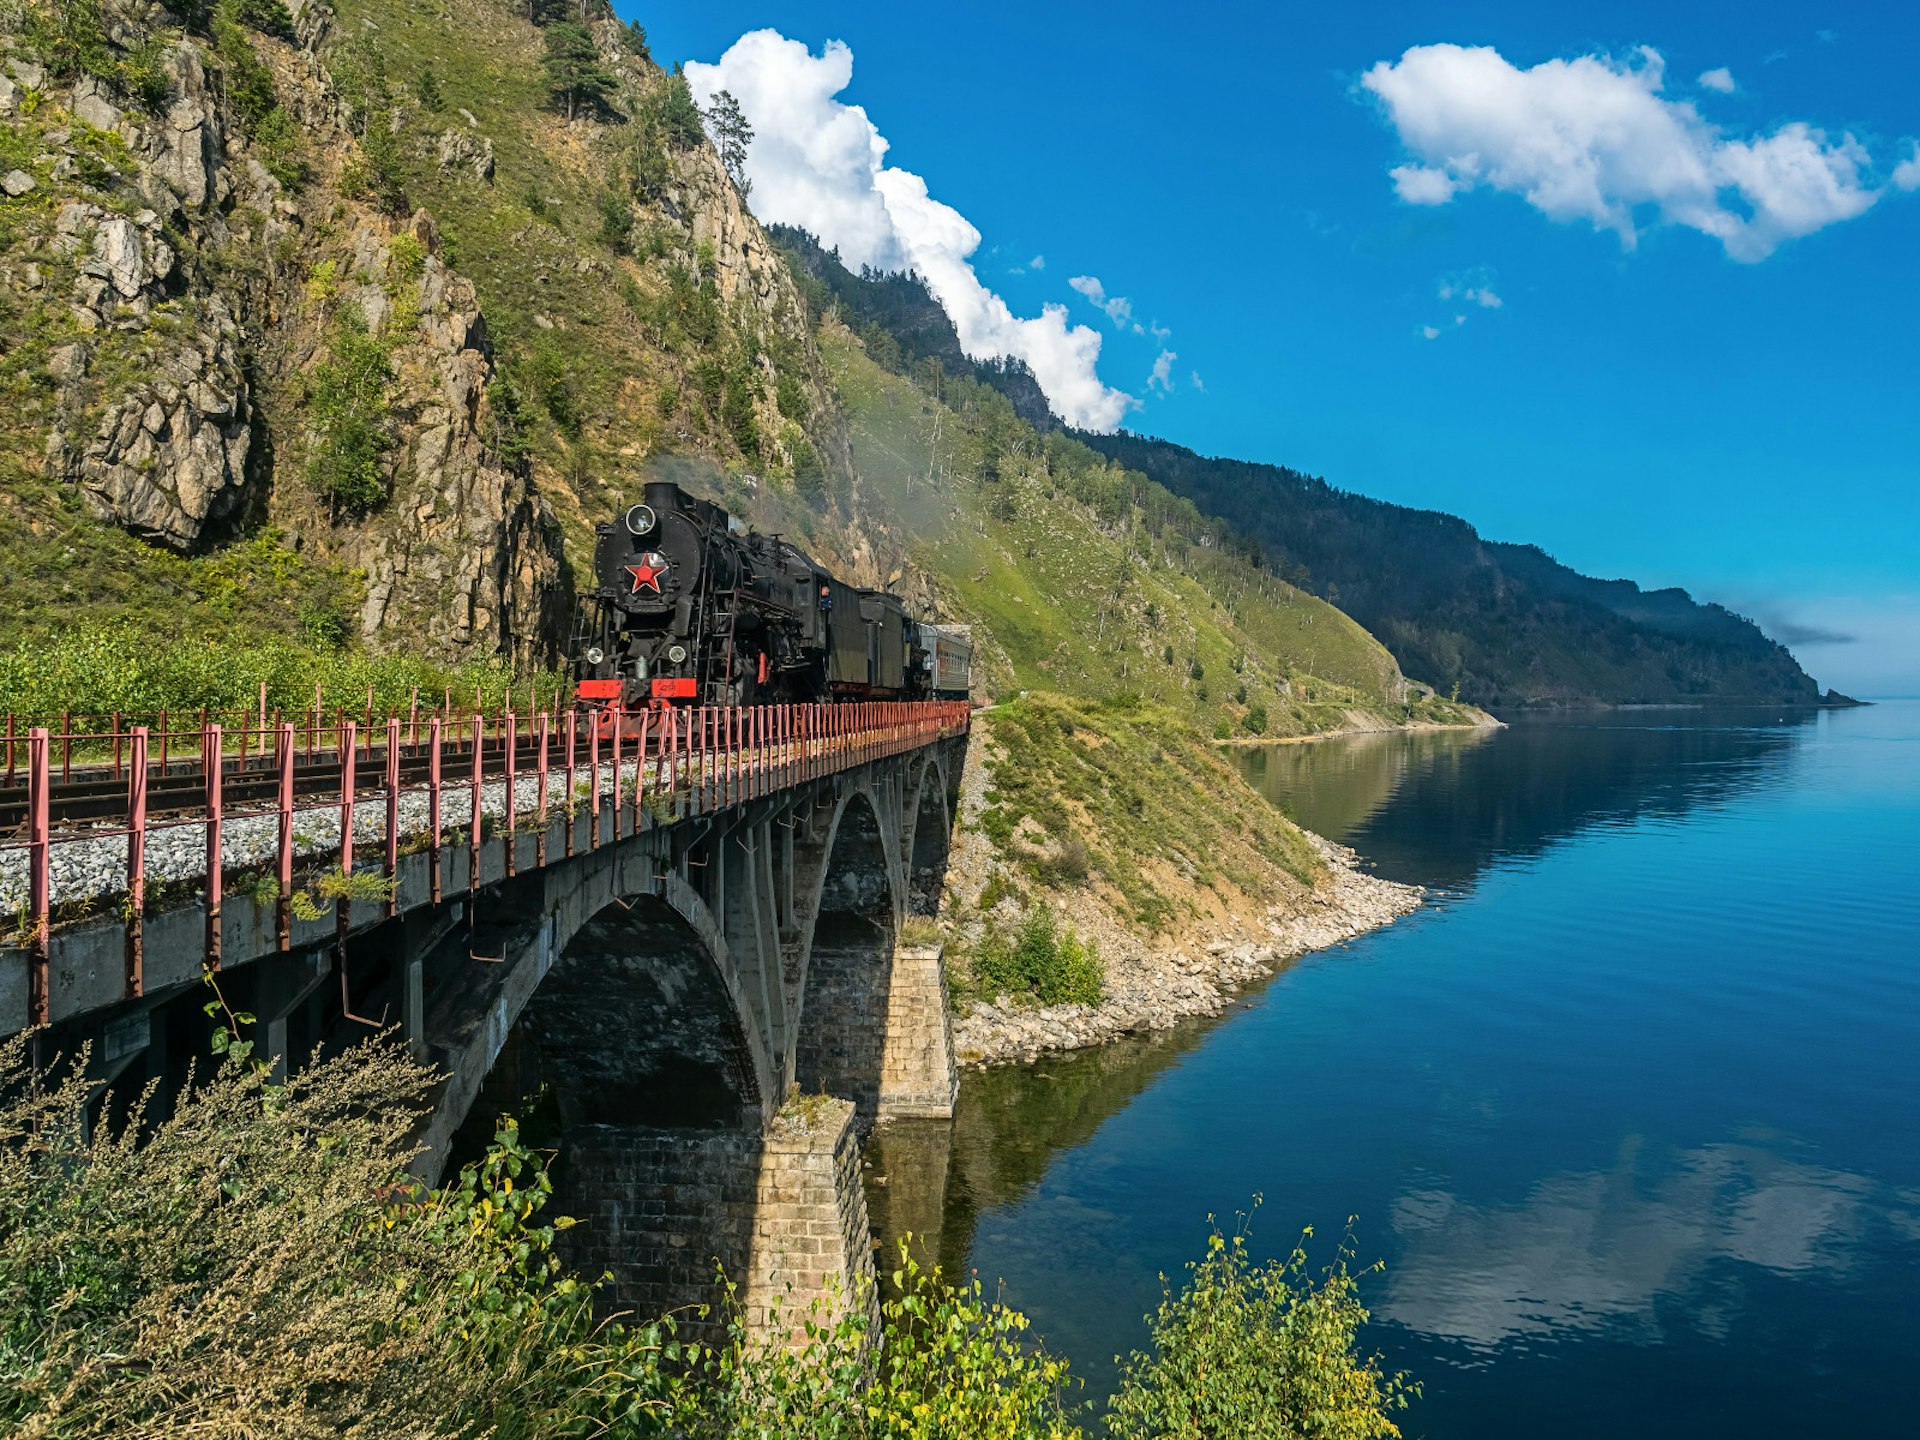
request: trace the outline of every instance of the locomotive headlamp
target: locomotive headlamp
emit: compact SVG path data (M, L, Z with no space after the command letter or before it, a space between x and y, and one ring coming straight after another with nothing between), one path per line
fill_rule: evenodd
M636 504L628 509L625 516L625 524L630 533L636 536L645 535L654 529L658 519L653 509L645 504Z
M605 657L604 651L599 646L589 646L585 652L584 657L588 664L597 666L603 662Z
M669 662L677 665L685 662L689 653L685 646L678 643L669 646L666 652L666 656Z

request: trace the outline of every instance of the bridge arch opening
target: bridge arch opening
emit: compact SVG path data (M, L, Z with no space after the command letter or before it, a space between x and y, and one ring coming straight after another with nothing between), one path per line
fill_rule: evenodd
M911 913L930 916L936 913L944 888L944 881L951 848L952 810L943 775L939 767L930 760L923 769L917 791L918 800L912 823L912 838L907 877L907 907Z
M512 1025L480 1101L496 1111L546 1092L560 1125L629 1125L707 1129L740 1128L757 1123L762 1099L750 1045L716 956L694 926L663 899L644 895L627 904L611 902L584 923L563 949ZM469 1114L468 1130L494 1117Z
M857 791L845 802L822 873L821 889L804 983L795 1051L795 1082L804 1093L825 1093L852 1100L863 1122L877 1114L898 916L902 908L896 889L893 859L871 798Z
M555 1151L553 1212L582 1222L559 1237L561 1252L581 1274L611 1274L610 1305L648 1318L710 1295L717 1260L731 1277L748 1274L761 1163L762 1086L749 1033L719 955L697 926L665 899L641 895L627 904L611 902L579 926L513 1022L454 1145L455 1161L480 1153L504 1113L520 1115L528 1143Z

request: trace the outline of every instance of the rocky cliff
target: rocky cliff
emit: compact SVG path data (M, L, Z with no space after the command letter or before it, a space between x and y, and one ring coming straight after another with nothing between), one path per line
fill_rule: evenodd
M192 625L200 566L302 572L318 597L298 623L380 646L539 664L557 656L571 609L570 556L659 450L709 456L717 471L828 493L847 473L846 444L791 281L694 119L665 134L659 117L673 85L607 14L587 15L608 87L602 103L565 121L539 81L540 33L515 10L476 0L419 40L418 63L382 32L415 28L414 18L375 4L228 0L209 10L129 0L27 0L0 15L0 503L24 564L10 565L4 639L81 620L98 603ZM250 623L293 630L297 617L255 613Z

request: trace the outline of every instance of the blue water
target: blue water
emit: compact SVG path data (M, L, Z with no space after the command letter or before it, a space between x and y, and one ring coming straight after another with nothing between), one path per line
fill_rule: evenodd
M1442 889L1417 916L1291 968L1221 1020L1123 1049L968 1078L951 1136L935 1136L936 1243L946 1260L1004 1280L1004 1293L1100 1392L1159 1294L1158 1276L1198 1253L1209 1212L1229 1217L1261 1192L1255 1239L1284 1251L1304 1223L1333 1236L1353 1214L1361 1253L1387 1266L1367 1283L1371 1343L1426 1386L1404 1429L1427 1437L1907 1434L1916 1403L1899 1377L1920 1346L1920 702L1806 716L1652 711L1523 724L1489 737L1403 737L1264 752L1246 761L1250 777L1284 808L1369 856L1382 872ZM894 1183L911 1190L910 1163L896 1152Z

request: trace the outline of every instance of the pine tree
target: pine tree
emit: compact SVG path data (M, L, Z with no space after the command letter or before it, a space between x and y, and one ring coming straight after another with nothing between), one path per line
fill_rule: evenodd
M602 67L597 47L590 32L584 26L568 23L552 25L545 31L546 51L544 65L552 97L556 105L562 105L570 122L582 108L602 106L609 99L615 87L614 77Z
M749 193L750 185L744 175L744 166L753 134L737 100L729 91L720 90L705 112L705 120L724 167L743 197Z

